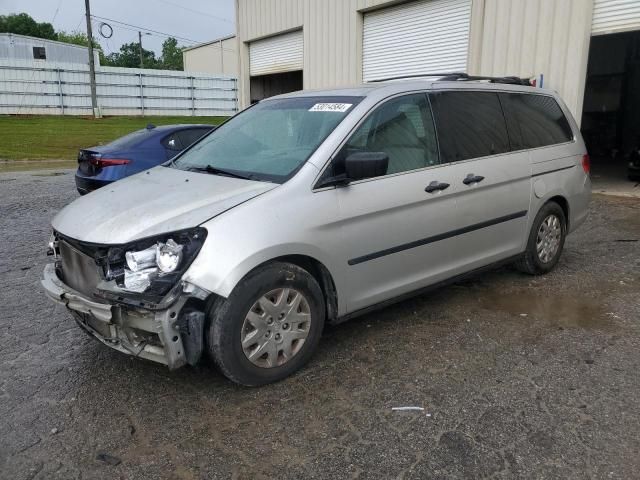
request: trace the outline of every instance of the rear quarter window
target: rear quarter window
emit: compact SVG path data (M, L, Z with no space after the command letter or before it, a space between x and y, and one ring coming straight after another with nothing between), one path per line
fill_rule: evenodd
M185 148L196 142L198 140L204 135L210 131L210 129L204 128L195 128L191 129L187 129L179 131L178 135L184 148Z
M442 162L452 162L504 153L508 152L510 148L506 125L499 98L497 93L489 92L451 91L430 94L432 105L437 127Z
M573 132L562 110L554 98L548 95L530 94L521 94L517 93L511 94L504 93L500 95L504 108L514 149L524 149L541 147L573 141Z

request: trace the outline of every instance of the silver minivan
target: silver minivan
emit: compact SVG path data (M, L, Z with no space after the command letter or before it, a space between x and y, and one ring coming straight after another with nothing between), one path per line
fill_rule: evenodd
M513 84L510 80L465 81L421 79L368 84L355 88L299 92L267 99L241 112L169 162L73 201L54 218L49 251L56 261L46 266L42 283L49 297L67 307L80 327L108 346L127 354L166 364L171 369L198 362L207 353L225 376L239 384L254 386L280 380L302 367L316 350L325 322L336 323L495 264L514 261L527 274L544 274L556 266L567 234L584 222L590 197L589 159L577 125L561 99L551 91Z

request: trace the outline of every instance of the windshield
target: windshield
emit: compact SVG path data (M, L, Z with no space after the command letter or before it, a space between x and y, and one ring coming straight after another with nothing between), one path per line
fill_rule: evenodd
M362 97L302 97L266 100L246 110L227 122L179 156L169 166L181 169L198 171L211 174L224 174L257 180L283 183L296 172L350 111L361 101Z

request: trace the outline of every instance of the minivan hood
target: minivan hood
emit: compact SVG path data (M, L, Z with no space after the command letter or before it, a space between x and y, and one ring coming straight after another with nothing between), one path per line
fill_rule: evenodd
M155 235L197 226L209 219L235 206L276 187L273 183L251 181L216 175L184 171L160 166L106 186L74 201L54 217L52 224L54 229L64 235L80 241L101 244L120 244Z

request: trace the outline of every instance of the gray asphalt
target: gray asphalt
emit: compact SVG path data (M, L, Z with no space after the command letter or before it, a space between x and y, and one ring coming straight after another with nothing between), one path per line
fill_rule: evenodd
M228 382L209 365L173 372L110 350L79 331L64 308L47 301L39 284L52 215L76 197L71 171L0 174L0 479L70 479L377 478L423 479L428 478L596 478L619 479L638 478L640 466L640 200L594 196L590 218L568 241L558 269L545 277L528 277L506 267L328 329L312 362L302 372L278 384L256 389L241 388ZM397 412L391 408L405 406L422 406L425 411Z

